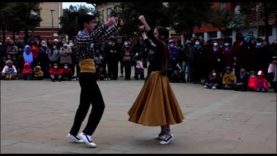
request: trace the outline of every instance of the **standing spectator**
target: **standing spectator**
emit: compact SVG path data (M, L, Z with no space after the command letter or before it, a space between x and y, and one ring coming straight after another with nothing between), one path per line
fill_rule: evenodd
M44 40L41 41L41 46L39 50L39 63L44 74L44 77L48 78L50 77L48 72L49 68L49 64L50 62L48 56L49 50L50 50L47 45L47 42Z
M32 67L33 61L33 55L31 51L31 49L29 45L26 45L24 49L23 58L24 56L24 63L29 63Z
M248 44L252 41L251 40L255 39L254 35L253 37L253 31L249 31L248 34L244 37L244 41L247 45Z
M274 88L274 91L277 92L277 55L272 57L273 61L269 64L268 71L268 79L270 82L272 88Z
M38 41L32 40L31 40L29 44L29 45L31 49L31 51L33 55L33 65L36 66L38 64L39 60L39 45Z
M106 70L103 68L105 68L104 63L104 57L98 52L96 52L94 58L96 66L96 70L97 76L100 80L107 80L108 78L106 74Z
M141 56L137 53L136 52L135 61L136 61L135 68L135 79L138 80L140 76L140 79L144 79L144 68Z
M252 69L256 72L259 72L257 71L262 70L262 59L264 59L264 55L263 57L264 53L265 55L263 47L262 40L261 38L258 38L256 44L254 48L253 61L254 68Z
M247 51L247 55L246 68L247 71L251 71L255 70L256 62L255 58L256 56L255 52L256 40L254 39L252 39L249 44L248 44L246 49Z
M117 80L118 78L118 65L120 57L120 52L117 44L115 38L113 38L111 37L108 41L108 45L107 43L105 49L106 55L106 59L108 66L108 75L110 79Z
M244 43L243 36L241 33L237 33L236 36L236 40L233 45L231 49L232 56L233 56L235 64L234 62L234 64L236 77L240 76L239 75L240 70L241 68L246 66L248 57L247 51L246 47Z
M48 45L50 49L48 55L50 62L51 66L54 66L54 63L59 63L60 57L59 47L58 42L60 42L56 39L54 39L54 42L50 42L50 44Z
M3 61L4 58L6 58L6 45L2 44L4 43L0 41L0 55L1 61L0 68L4 67L5 63L6 60Z
M223 73L224 69L224 67L222 61L222 50L219 46L218 42L216 40L213 44L213 46L210 53L211 57L211 62L210 62L213 69L215 69L218 73L219 71L220 76Z
M191 72L192 70L192 66L191 68L193 61L194 57L193 56L193 48L192 44L190 40L187 40L185 46L183 58L182 57L183 62L183 66L182 70L183 68L184 78L185 82L191 82L192 80Z
M229 43L227 41L226 43L225 41L224 46L222 50L222 58L223 66L225 67L230 66L232 68L234 66L234 62L233 58L231 54L231 48Z
M169 40L169 44L168 47L170 56L169 60L169 64L170 70L169 68L168 75L169 81L172 81L172 77L175 70L175 68L179 62L179 50L175 45L173 40Z
M71 57L72 53L72 50L70 46L65 43L64 43L62 48L61 46L59 50L60 54L60 63L63 67L66 63L68 67L71 67L72 63L72 55Z
M201 77L202 84L204 84L205 80L208 79L209 71L210 71L209 66L209 47L208 42L204 41L203 43L202 50L203 48L203 52L200 57L201 67L200 77Z
M268 74L267 69L268 69L268 65L272 60L272 54L271 49L267 41L263 40L262 44L263 54L258 55L260 56L260 60L261 64L260 70L264 71L264 74L267 78Z
M199 83L201 79L201 69L203 61L202 57L203 53L203 49L202 46L198 40L196 40L193 50L194 59L193 64L193 69L192 73L194 73L191 75L194 75L193 82L195 83Z
M12 55L10 56L16 55L17 57L18 52L18 48L15 44L13 40L9 37L7 37L6 43L7 47L6 51L7 55Z
M122 53L123 52L122 56L123 56L122 58L124 67L125 69L125 80L130 80L131 74L132 57L132 49L131 49L129 41L125 41L124 44L123 49Z

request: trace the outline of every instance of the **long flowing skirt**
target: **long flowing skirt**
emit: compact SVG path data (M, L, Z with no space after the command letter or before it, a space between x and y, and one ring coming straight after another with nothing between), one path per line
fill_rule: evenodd
M183 121L184 117L177 100L173 91L166 76L162 76L159 71L155 71L150 74L138 96L134 103L128 112L129 116L129 121L147 126L157 126L177 124Z

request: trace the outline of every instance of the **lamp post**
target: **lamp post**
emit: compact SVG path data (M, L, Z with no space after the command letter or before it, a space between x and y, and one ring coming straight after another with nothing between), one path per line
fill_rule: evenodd
M53 12L56 11L52 9L49 11L51 11L52 23L52 29L53 27Z

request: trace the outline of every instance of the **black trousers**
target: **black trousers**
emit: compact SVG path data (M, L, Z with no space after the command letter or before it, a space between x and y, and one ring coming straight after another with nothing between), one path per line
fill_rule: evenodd
M108 74L110 78L116 80L118 77L118 62L109 62L108 65Z
M125 68L125 80L130 80L131 76L131 62L127 61L124 61L123 64Z
M88 135L92 135L97 127L102 116L104 111L105 105L99 88L97 82L96 83L97 78L96 74L90 73L80 73L79 76L79 82L81 87L80 102L79 106L75 115L75 117L73 125L70 131L71 134L76 136L78 133L80 129L82 123L86 116L89 109L90 105L92 105L91 113L90 113L87 124L83 132L84 133Z

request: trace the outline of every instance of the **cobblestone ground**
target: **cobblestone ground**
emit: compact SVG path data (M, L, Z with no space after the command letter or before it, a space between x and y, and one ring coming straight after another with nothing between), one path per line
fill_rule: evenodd
M1 81L1 153L276 153L276 94L272 92L268 93L247 92L243 92L220 90L208 90L197 84L176 83L172 83L172 86L185 116L185 121L181 124L172 126L172 130L175 138L171 144L165 145L160 145L158 141L154 139L155 135L160 131L159 127L147 127L128 122L128 117L127 113L143 85L143 81L137 81L133 80L129 81L120 80L114 81L99 81L98 83L102 92L106 106L102 119L97 129L94 134L94 139L97 144L97 148L89 148L82 144L78 144L70 143L65 137L71 127L79 99L80 88L77 81L52 82L48 80L36 81L30 81L16 80L14 81ZM87 121L87 117L82 126L82 129Z

